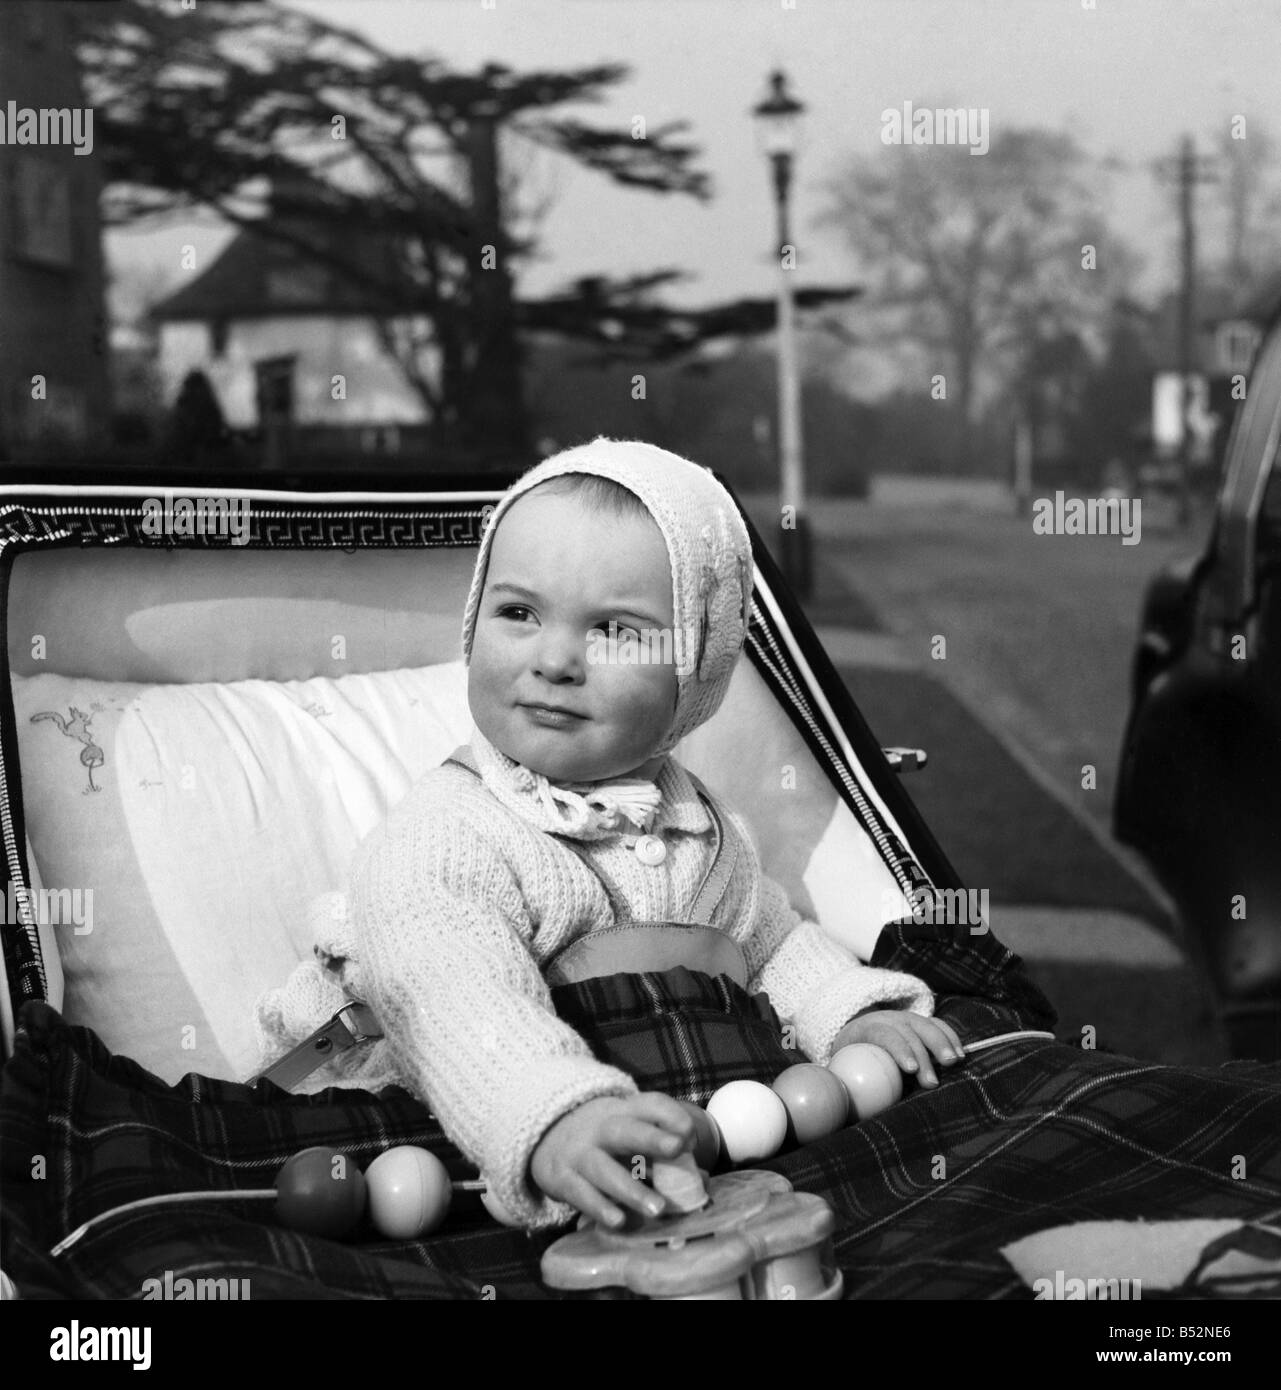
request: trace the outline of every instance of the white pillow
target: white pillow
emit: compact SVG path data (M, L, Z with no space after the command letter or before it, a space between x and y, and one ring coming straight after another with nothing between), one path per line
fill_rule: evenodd
M279 988L313 951L312 911L321 894L345 891L352 852L423 774L471 736L464 666L458 662L429 667L286 682L249 681L166 685L95 681L57 675L12 678L28 838L46 888L68 890L53 918L65 979L64 1011L70 1021L93 1027L110 1047L172 1082L188 1072L241 1079L260 1062L254 1006L262 992ZM682 743L676 755L753 826L765 871L780 881L793 902L862 959L869 958L883 922L904 912L892 876L753 667L743 661L716 718Z
M261 991L279 984L312 949L306 911L319 893L343 887L353 850L423 774L468 739L471 730L461 661L424 668L284 682L249 680L224 684L147 685L50 675L12 678L26 826L45 887L65 890L57 936L65 979L64 1011L69 1021L94 1027L106 1043L171 1082L189 1072L243 1079L259 1060L252 1008Z

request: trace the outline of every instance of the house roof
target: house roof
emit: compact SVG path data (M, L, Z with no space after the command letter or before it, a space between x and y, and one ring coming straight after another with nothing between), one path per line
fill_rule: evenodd
M1194 352L1194 362L1202 372L1210 369L1213 335L1221 325L1232 322L1249 322L1262 329L1281 308L1281 271L1245 293L1219 285L1203 286L1197 295ZM1154 366L1157 371L1177 371L1181 365L1178 350L1180 301L1178 292L1171 292L1162 298L1153 311L1151 321L1156 349Z
M383 235L348 228L332 221L289 219L276 225L302 247L265 232L242 230L203 273L154 307L153 316L161 321L249 319L302 314L355 315L404 313L414 291L399 269L391 241Z
M1248 298L1242 307L1241 317L1248 319L1262 327L1269 323L1281 310L1281 268L1276 273L1264 281L1258 290Z

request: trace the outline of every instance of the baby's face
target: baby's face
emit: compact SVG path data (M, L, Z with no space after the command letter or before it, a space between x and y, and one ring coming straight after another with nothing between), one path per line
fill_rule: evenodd
M507 756L556 782L597 781L655 770L644 766L670 730L677 696L676 670L670 662L588 661L588 632L612 627L672 631L673 613L670 561L661 533L651 518L591 510L574 495L535 489L518 499L503 516L494 537L473 639L468 686L470 712L482 734Z

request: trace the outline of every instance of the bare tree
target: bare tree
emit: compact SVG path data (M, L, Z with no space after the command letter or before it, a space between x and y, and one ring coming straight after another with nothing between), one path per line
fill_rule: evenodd
M986 155L974 158L963 145L893 146L870 157L851 158L828 186L829 204L821 220L842 230L868 281L868 308L882 311L881 328L886 342L910 343L948 366L947 388L963 427L962 452L982 404L981 380L997 388L1017 378L1038 341L1070 334L1088 340L1118 284L1134 272L1134 258L1108 230L1099 209L1088 160L1068 135L1037 129L1005 129L994 138Z
M455 72L440 60L392 55L364 37L273 3L213 0L183 11L158 0L114 0L85 10L81 55L108 178L104 209L109 224L132 223L209 207L236 225L288 243L303 257L326 263L381 301L384 341L425 403L439 443L458 457L523 455L526 445L513 273L533 248L547 194L516 204L512 174L500 170L498 147L519 142L633 187L706 198L707 178L694 167L695 148L680 139L681 122L651 128L643 141L563 114L565 104L594 99L627 74L623 65L517 73L493 63L474 73Z
M1242 121L1223 130L1218 138L1219 182L1222 189L1221 215L1223 219L1222 269L1229 284L1239 288L1257 286L1269 272L1274 273L1281 262L1281 171L1276 140L1266 125L1254 118Z

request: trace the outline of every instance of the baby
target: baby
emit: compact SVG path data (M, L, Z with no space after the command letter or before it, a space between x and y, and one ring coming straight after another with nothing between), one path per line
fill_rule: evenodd
M462 757L428 773L357 852L349 908L364 990L405 1084L430 1103L446 1131L483 1172L497 1201L524 1227L555 1225L580 1212L609 1225L662 1210L662 1197L633 1176L635 1158L672 1157L693 1146L689 1109L604 1061L554 1009L547 968L570 944L624 922L684 922L714 857L719 829L734 867L707 924L741 951L751 992L765 993L808 1057L821 1064L847 1042L875 1041L927 1087L938 1083L932 1062L959 1061L961 1042L950 1026L932 1018L932 993L913 975L867 967L791 908L778 884L764 877L743 820L717 802L712 815L671 749L719 708L744 642L752 576L749 538L731 498L707 470L650 444L599 439L544 460L504 494L482 541L464 617L463 645L474 734Z

